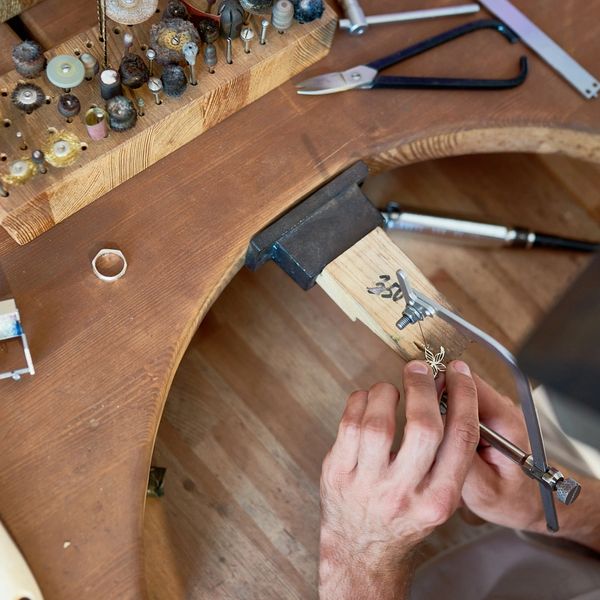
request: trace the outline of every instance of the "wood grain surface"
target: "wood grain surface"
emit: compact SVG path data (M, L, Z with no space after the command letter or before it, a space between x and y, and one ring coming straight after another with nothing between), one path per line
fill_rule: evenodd
M395 301L394 281L397 287L396 272L402 269L414 289L443 304L444 299L424 275L380 227L371 232L326 266L317 278L317 283L351 320L361 321L375 334L406 360L423 356L423 331L427 332L427 342L437 353L442 345L449 359L460 356L469 342L449 325L440 319L427 319L422 326L408 327L401 332L396 326L406 305L403 299ZM390 290L391 298L368 292L369 288L376 287L378 282ZM380 279L381 275L388 277L388 283L383 283Z
M319 518L318 487L321 461L334 438L346 397L356 389L367 389L377 381L388 381L401 388L402 360L361 323L349 321L318 286L305 293L273 264L254 274L242 269L216 301L194 337L173 382L158 435L154 463L167 467L165 497L149 500L146 508L145 543L148 590L152 600L190 599L316 599ZM444 211L464 217L508 224L513 223L600 240L600 168L567 159L517 155L498 155L446 159L410 166L369 179L365 185L369 196L381 206L394 199L416 210ZM562 290L587 262L588 256L562 252L478 248L444 242L437 239L391 233L395 241L466 317L514 350ZM419 552L420 561L489 531L490 526L468 527L458 515L428 539ZM475 370L505 393L512 392L510 376L490 353L471 346L464 355ZM398 412L398 427L403 428L402 403Z
M303 25L296 24L282 35L272 30L265 45L260 45L256 39L246 54L240 40L234 40L231 66L224 61L226 42L221 38L215 44L219 61L213 74L207 73L200 54L195 69L197 85L188 85L183 97L174 98L161 93L161 104L157 105L151 92L144 85L133 94L125 88L123 93L134 101L143 100L145 108L132 129L122 132L110 131L105 139L93 142L87 134L84 119L87 109L103 104L97 78L82 82L74 91L81 104L81 113L68 122L57 112L57 103L62 90L50 84L45 77L36 79L46 95L47 102L29 116L14 107L9 97L0 97L5 126L0 129L0 143L6 160L0 167L0 176L7 174L11 161L29 157L30 152L22 152L14 131L23 133L30 149L44 148L51 133L66 131L77 136L81 149L72 165L61 168L48 167L44 175L37 174L21 185L7 185L9 197L0 199L0 223L18 243L25 244L128 179L139 173L328 54L336 26L336 15L328 6L322 19ZM102 64L102 46L98 41L98 29L93 27L46 52L47 60L60 55L78 56L83 52L91 53ZM116 69L124 52L123 41L124 28L110 25L109 30L109 65ZM158 13L150 21L131 27L134 43L131 51L142 57L149 44L149 25L160 20ZM0 90L11 91L22 77L15 70L0 78ZM255 32L260 32L260 20L254 15L248 22ZM160 74L162 67L155 65L155 76Z
M0 420L6 425L0 442L3 491L0 497L0 516L29 561L48 599L106 598L137 599L146 595L141 540L146 481L154 440L167 392L184 352L204 314L240 266L250 237L326 180L362 157L376 169L452 154L522 150L596 158L598 150L599 104L584 100L529 51L483 32L408 62L400 70L406 74L503 75L512 73L522 51L530 55L531 75L522 88L508 92L474 93L467 92L359 91L319 98L298 98L292 80L236 114L24 247L0 234L0 287L3 296L16 298L37 367L36 377L18 382L2 382ZM500 334L508 335L539 315L551 290L562 289L575 273L554 256L545 255L545 269L536 270L537 294L521 304L509 294L482 306L463 289L467 273L449 275L441 265L447 257L422 259L438 265L432 283L460 309L484 317L498 312ZM584 0L520 2L519 6L589 68L591 57L599 55L598 7ZM360 39L337 33L331 55L295 80L368 61L462 22L464 18L374 29ZM467 197L470 204L487 208L516 197L515 214L527 206L518 192L535 195L528 173L516 178L517 162L504 167L502 182L493 184L482 177L476 165L465 164L461 186L475 186L482 194ZM574 164L563 171L555 166L544 194L549 198L560 186L575 191L577 179L584 178L588 191L574 213L562 204L562 220L577 228L584 221L576 216L598 215L597 183ZM89 263L99 247L121 247L131 264L125 278L111 285L96 280ZM499 292L523 289L523 278L506 270L504 254L496 260L501 279L485 282L489 259L480 254L472 280L475 290L494 284ZM394 1L364 1L367 13L394 11ZM423 193L436 195L435 182L441 177L432 172ZM535 218L549 228L552 223L544 204ZM41 12L38 21L59 19L58 14ZM66 23L71 18L69 8L59 3ZM489 192L503 190L500 200Z
M0 23L6 21L39 2L41 0L3 0L0 3Z

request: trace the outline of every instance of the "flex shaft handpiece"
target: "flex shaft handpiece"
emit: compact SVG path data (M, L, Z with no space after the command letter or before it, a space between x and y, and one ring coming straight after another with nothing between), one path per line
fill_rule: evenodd
M566 505L572 504L577 498L581 490L580 483L570 478L565 478L563 474L549 464L545 472L535 467L532 456L498 433L480 422L479 425L480 437L511 460L520 466L525 474L543 484L553 491L560 502ZM440 409L443 415L447 410L447 395L445 391L440 401Z

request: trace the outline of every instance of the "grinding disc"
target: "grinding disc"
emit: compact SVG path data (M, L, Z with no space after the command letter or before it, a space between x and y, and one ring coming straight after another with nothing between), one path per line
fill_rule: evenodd
M153 16L158 6L158 0L106 0L106 14L111 20L123 25L134 25L139 24L147 20Z
M60 55L53 58L49 61L46 69L46 73L49 81L54 85L60 88L67 89L74 88L81 84L85 76L85 69L83 64L77 57L69 55Z

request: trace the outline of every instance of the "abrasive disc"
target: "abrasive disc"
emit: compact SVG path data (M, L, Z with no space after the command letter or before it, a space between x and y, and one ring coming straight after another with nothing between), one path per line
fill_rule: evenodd
M139 24L147 20L153 16L158 6L158 0L106 0L106 16L113 21L123 25L134 25Z

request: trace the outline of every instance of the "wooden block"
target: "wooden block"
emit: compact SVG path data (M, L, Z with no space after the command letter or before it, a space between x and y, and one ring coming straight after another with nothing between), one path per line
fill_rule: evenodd
M8 24L4 23L0 23L0 75L8 72L14 69L14 64L12 58L12 48L21 41L18 36Z
M11 186L9 198L0 198L0 223L18 243L23 245L125 181L174 151L224 119L283 83L328 53L336 25L336 15L328 6L322 19L306 25L295 25L282 36L271 31L266 45L253 44L251 53L245 53L239 40L234 40L233 65L225 64L225 40L217 41L218 63L214 75L205 72L200 56L196 67L198 86L190 86L181 98L163 97L162 105L156 105L153 97L145 86L135 93L145 101L145 114L134 128L126 132L111 132L107 138L98 142L89 141L82 117L90 106L102 105L97 82L85 82L73 91L81 101L82 113L70 125L57 113L56 104L60 91L44 80L35 80L44 88L48 103L29 115L19 112L10 102L8 96L19 78L15 70L0 79L0 104L5 119L9 119L10 126L0 128L1 148L0 176L5 174L11 161L30 155L19 150L15 132L19 130L24 132L29 148L42 147L52 129L66 130L77 135L83 149L74 165L61 169L50 167L46 175L37 175L21 186ZM47 53L48 58L60 54L75 54L89 52L101 59L101 49L96 30L92 29L71 39L64 44ZM118 66L122 52L122 34L127 28L112 26L109 43L110 65ZM131 28L135 41L133 51L143 54L149 42L147 23ZM253 29L258 32L261 24L253 16ZM198 161L207 159L199 156Z
M17 15L23 11L41 1L42 0L2 0L0 3L0 22L3 22Z
M468 339L438 317L428 318L419 325L410 325L401 331L395 325L402 315L405 303L401 296L394 301L395 286L391 291L390 297L369 293L368 288L375 287L381 275L390 277L389 282L385 284L388 288L395 283L397 270L401 269L406 273L413 288L441 304L448 304L411 260L400 250L382 229L378 228L370 233L326 267L317 279L317 283L352 320L360 320L406 360L423 358L424 337L427 344L436 352L443 345L448 360L458 358L468 343Z

